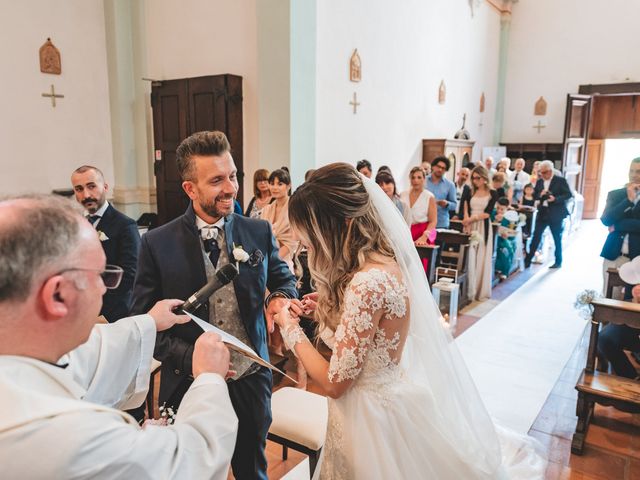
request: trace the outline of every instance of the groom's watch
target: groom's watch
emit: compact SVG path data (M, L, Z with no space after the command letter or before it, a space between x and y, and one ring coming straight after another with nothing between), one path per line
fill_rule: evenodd
M276 291L268 295L265 300L264 304L267 309L270 302L273 298L280 297L286 299L290 299L290 297L285 293L280 291Z

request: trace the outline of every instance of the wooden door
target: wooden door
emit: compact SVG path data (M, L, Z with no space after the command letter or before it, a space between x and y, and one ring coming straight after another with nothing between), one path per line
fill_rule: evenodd
M188 107L187 80L169 80L171 81L156 82L152 83L151 103L153 112L154 149L155 153L154 170L156 178L156 184L158 215L159 226L184 213L189 201L181 186L182 182L176 167L176 149L180 142L188 136L188 120L187 115Z
M238 198L242 200L243 156L242 77L227 74L219 75L155 82L152 86L152 100L155 154L154 170L156 175L158 216L159 224L163 224L184 213L189 201L181 186L182 182L178 174L175 159L176 148L184 138L198 131L220 130L227 135L232 148L231 152L238 170L239 189Z
M588 219L592 219L597 218L598 202L600 191L600 183L604 153L604 141L601 139L593 139L588 141L587 154L584 173L584 182L583 187L584 203L583 218Z
M592 97L589 95L569 94L567 97L567 104L565 120L563 162L563 172L571 189L583 194L584 178L584 173L591 108L591 103Z

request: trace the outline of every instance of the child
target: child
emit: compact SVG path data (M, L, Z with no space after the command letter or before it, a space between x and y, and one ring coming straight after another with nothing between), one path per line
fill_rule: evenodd
M534 187L531 183L524 185L523 191L523 195L520 202L520 206L528 206L533 207L535 206L534 191Z
M502 197L497 200L495 209L492 215L492 221L499 224L495 268L496 272L501 280L505 280L510 272L517 246L516 238L517 230L516 232L517 225L505 217L509 207L509 198Z

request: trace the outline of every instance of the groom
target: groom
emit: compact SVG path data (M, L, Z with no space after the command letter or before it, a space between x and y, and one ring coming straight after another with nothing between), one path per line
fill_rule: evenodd
M197 132L181 142L176 153L177 167L183 181L182 187L192 201L184 215L143 235L134 292L134 312L144 312L158 300L166 298L188 298L214 276L216 269L234 261L233 249L241 247L250 257L248 261L239 263L239 274L233 282L215 292L195 314L237 337L254 348L263 359L268 360L266 325L263 312L266 288L270 293L266 300L268 317L280 310L288 298L296 298L295 279L285 263L280 259L270 224L266 221L246 218L233 213L234 201L238 191L237 170L230 152L230 146L224 132ZM229 384L230 397L239 421L239 430L231 465L236 479L267 479L267 464L264 452L266 437L271 421L270 405L272 382L271 371L233 352L231 359L236 374ZM203 331L193 322L174 327L158 335L154 357L162 362L159 403L177 407L193 379L191 365L194 342Z

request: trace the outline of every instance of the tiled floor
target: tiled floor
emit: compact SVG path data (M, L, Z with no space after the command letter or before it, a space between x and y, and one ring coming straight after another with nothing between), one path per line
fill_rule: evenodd
M593 419L587 434L584 453L580 456L570 454L571 440L577 420L575 413L577 394L575 383L584 367L588 343L588 336L586 332L567 364L529 432L530 435L538 439L544 445L549 461L546 476L547 480L564 479L623 480L640 479L640 415L634 415L618 411L612 408L596 405Z

